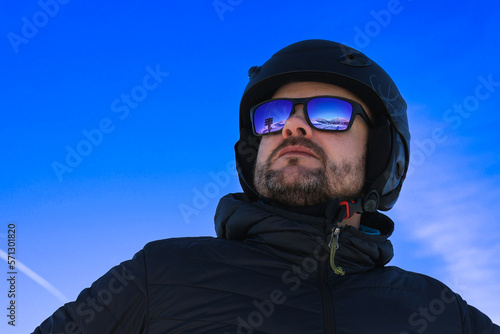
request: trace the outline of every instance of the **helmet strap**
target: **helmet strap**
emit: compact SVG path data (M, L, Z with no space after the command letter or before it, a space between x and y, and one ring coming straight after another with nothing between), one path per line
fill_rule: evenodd
M356 213L360 214L364 212L362 204L363 201L361 197L356 200L342 201L340 201L339 205L339 209L335 220L339 223L346 219L350 218L356 214Z
M346 219L350 218L356 214L361 214L365 212L372 212L376 211L379 203L379 196L377 190L373 190L364 198L361 197L356 200L344 201L340 201L338 213L336 221L341 222Z

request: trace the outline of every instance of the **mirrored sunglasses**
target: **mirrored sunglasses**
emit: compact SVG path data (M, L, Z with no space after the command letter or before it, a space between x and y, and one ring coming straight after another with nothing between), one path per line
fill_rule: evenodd
M282 98L267 100L251 108L250 111L254 134L260 136L277 132L282 130L287 120L295 111L296 104L303 104L305 117L308 123L314 128L318 130L339 132L348 131L354 122L355 116L359 114L369 127L373 127L371 121L363 108L358 102L341 97L331 96L316 96L305 98Z

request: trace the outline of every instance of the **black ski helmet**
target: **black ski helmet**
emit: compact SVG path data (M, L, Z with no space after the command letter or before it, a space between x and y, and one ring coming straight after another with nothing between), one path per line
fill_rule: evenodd
M373 61L359 51L342 44L325 40L305 40L288 46L280 50L261 66L252 66L248 72L249 80L242 97L240 107L240 137L235 146L236 162L240 182L245 193L253 202L259 198L253 183L255 163L260 139L253 134L249 110L255 105L271 97L278 88L288 83L298 81L314 81L335 84L351 91L368 105L377 124L370 131L367 154L366 176L362 211L389 210L396 202L408 169L410 136L406 111L406 103L400 94L395 84L387 73Z

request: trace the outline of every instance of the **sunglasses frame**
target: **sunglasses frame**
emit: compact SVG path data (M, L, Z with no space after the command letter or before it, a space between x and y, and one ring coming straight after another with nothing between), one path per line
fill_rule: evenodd
M300 104L304 104L304 112L305 118L310 126L314 129L319 131L330 132L344 132L348 131L351 127L355 119L356 115L360 115L370 129L374 126L361 104L353 100L346 98L337 96L325 95L315 96L303 98L279 98L267 100L260 103L254 106L250 110L251 122L254 135L261 136L278 133L282 131L284 127L279 130L271 132L262 133L260 134L256 132L255 128L254 119L255 111L261 106L265 104L274 101L281 100L292 101L292 109L286 120L287 120L295 113L296 109L295 110L296 105ZM327 129L320 129L314 126L311 121L307 109L307 105L309 101L318 98L331 98L348 102L352 107L352 114L346 129L341 130Z

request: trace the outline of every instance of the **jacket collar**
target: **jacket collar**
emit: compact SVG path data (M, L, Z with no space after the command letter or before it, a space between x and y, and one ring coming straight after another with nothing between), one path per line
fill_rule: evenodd
M331 232L335 224L329 217L328 211L321 215L311 215L310 209L290 210L272 205L258 202L250 202L243 193L225 195L220 201L215 216L215 229L218 237L246 242L260 243L274 248L277 255L293 262L300 262L306 256L311 256L320 252L324 254L329 252L328 244L330 240ZM393 233L394 223L383 214L377 213L363 213L361 224L380 230L381 235L369 235L351 226L343 227L339 237L339 244L334 261L348 273L361 272L376 267L381 267L388 263L393 257L393 247L388 238Z

